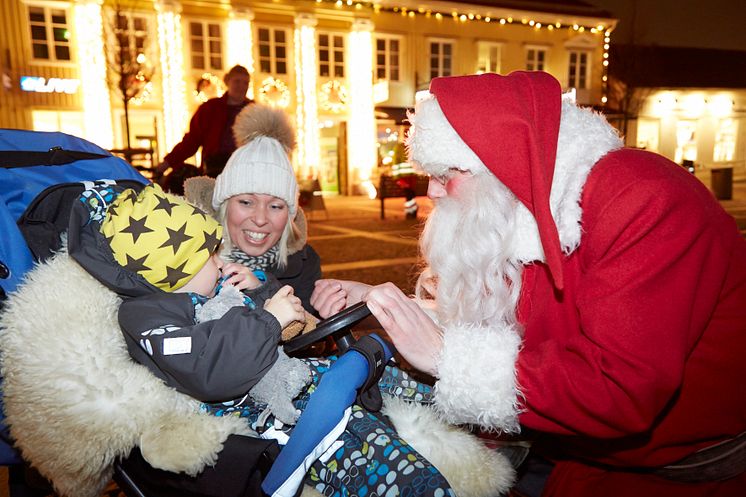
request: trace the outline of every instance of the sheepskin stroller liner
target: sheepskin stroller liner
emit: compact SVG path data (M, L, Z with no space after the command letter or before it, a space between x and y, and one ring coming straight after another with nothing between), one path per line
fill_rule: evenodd
M52 215L42 224L25 223L27 230L23 234L17 222L32 202L42 190L73 181L86 181L109 177L140 183L148 181L126 162L91 143L65 133L32 131L11 129L0 129L0 224L2 239L0 246L0 313L8 294L15 290L26 272L30 270L36 259L35 249L46 251L45 256L60 246L57 236L50 247L45 233L51 230L58 232ZM35 487L49 488L40 476L29 470L28 466L14 446L14 442L5 423L4 408L0 394L0 465L8 466L10 490L12 494L36 494ZM29 483L30 479L33 483L33 489Z
M138 188L149 182L129 164L97 146L82 139L62 133L49 133L18 130L0 130L0 182L3 186L0 196L0 228L3 234L0 250L0 316L9 296L16 291L27 273L32 270L34 264L47 261L61 247L60 234L67 229L70 206L86 186L102 178L107 182L114 181L123 186ZM228 490L235 487L233 495L244 495L249 488L257 489L261 479L279 450L276 442L231 434L224 437L224 451L232 456L206 470L198 477L158 470L148 464L136 446L130 455L121 450L111 462L115 468L114 477L127 495L166 495L163 489L148 487L148 480L173 479L173 495L226 495L220 491L187 493L182 487ZM20 436L15 438L11 414L9 430L3 417L2 464L14 465L20 474L27 473L29 465L36 466L36 453L44 450L43 443L33 442L27 451L24 442L33 427L20 424ZM100 494L101 481L94 483L92 492L90 482L77 489L74 481L64 481L62 491L68 495ZM19 494L46 494L50 488L42 481L23 482ZM46 464L42 471L45 476L55 475L58 468L53 464ZM3 372L17 373L4 362ZM102 467L105 476L110 477L111 468ZM64 459L75 458L73 454L59 454ZM11 399L10 412L19 403ZM26 460L21 457L16 447L20 447ZM2 333L7 331L3 320Z

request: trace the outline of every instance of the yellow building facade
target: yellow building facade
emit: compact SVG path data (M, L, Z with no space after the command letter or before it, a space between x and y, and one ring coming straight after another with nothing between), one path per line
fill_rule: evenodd
M292 116L298 131L298 147L293 160L300 180L318 180L324 192L354 193L369 192L382 167L401 161L404 112L414 105L416 91L426 90L432 77L490 72L507 73L516 70L544 70L551 73L584 105L604 104L608 50L615 19L580 2L568 2L568 6L546 12L546 3L530 1L492 2L443 2L322 0L276 1L209 0L2 0L0 76L0 127L61 131L81 136L107 148L152 148L160 158L179 142L195 109L206 99L222 94L222 75L235 64L247 66L252 76L250 95L254 100L283 108ZM126 120L120 81L125 72L125 89L137 93L127 100Z

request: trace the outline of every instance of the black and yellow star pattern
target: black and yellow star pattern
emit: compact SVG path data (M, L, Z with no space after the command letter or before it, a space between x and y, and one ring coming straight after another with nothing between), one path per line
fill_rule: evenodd
M117 262L128 270L138 273L155 286L169 292L177 290L187 283L203 266L218 247L222 238L222 228L218 222L184 200L163 192L158 185L149 185L138 194L133 190L124 190L112 204L101 226L101 231L108 241Z

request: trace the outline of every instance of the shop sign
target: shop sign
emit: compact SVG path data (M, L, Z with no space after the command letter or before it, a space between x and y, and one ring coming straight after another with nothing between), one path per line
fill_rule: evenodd
M76 93L80 84L80 80L76 79L58 78L51 78L47 79L43 77L29 76L22 76L20 79L21 90L30 92L47 93L61 93L72 94Z

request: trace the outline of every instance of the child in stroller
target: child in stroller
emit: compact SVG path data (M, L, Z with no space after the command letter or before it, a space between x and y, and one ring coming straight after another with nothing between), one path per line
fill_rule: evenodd
M351 465L350 435L344 444L336 442L354 417L351 406L357 389L378 369L379 376L392 354L384 342L378 339L384 360L369 367L366 356L352 349L335 362L312 360L284 359L296 363L292 368L282 367L284 379L270 374L278 358L279 332L293 321L305 320L302 305L289 286L278 289L271 280L262 283L242 264L223 264L217 253L221 238L220 224L183 200L163 193L158 186L146 186L139 194L129 189L118 194L111 186L86 191L73 209L88 210L89 221L79 232L69 231L69 253L90 273L111 289L128 297L119 308L119 321L131 356L172 387L203 402L207 411L222 415L229 411L247 416L257 432L279 438L286 446L261 487L268 495L293 495L313 462L329 450L329 456L336 454L341 466ZM358 408L356 412L369 426L373 421L387 436L377 436L374 443L381 446L381 451L370 451L380 478L365 477L355 481L357 492L370 485L369 492L410 489L413 495L453 495L449 483L426 460L407 446L384 421ZM288 393L290 399L303 391L314 370L313 394L307 391L297 403L305 409L301 418L303 442L294 443L296 437L283 433L282 426L296 422L294 415L266 425L267 412L260 422L264 407L252 396L253 387L270 376L277 390L292 378L299 378ZM214 319L201 318L219 288L232 286L249 290L243 304ZM326 468L318 467L316 484L327 485L318 475ZM337 478L340 492L351 490ZM418 471L402 471L413 462ZM419 390L428 393L430 388L423 385Z

